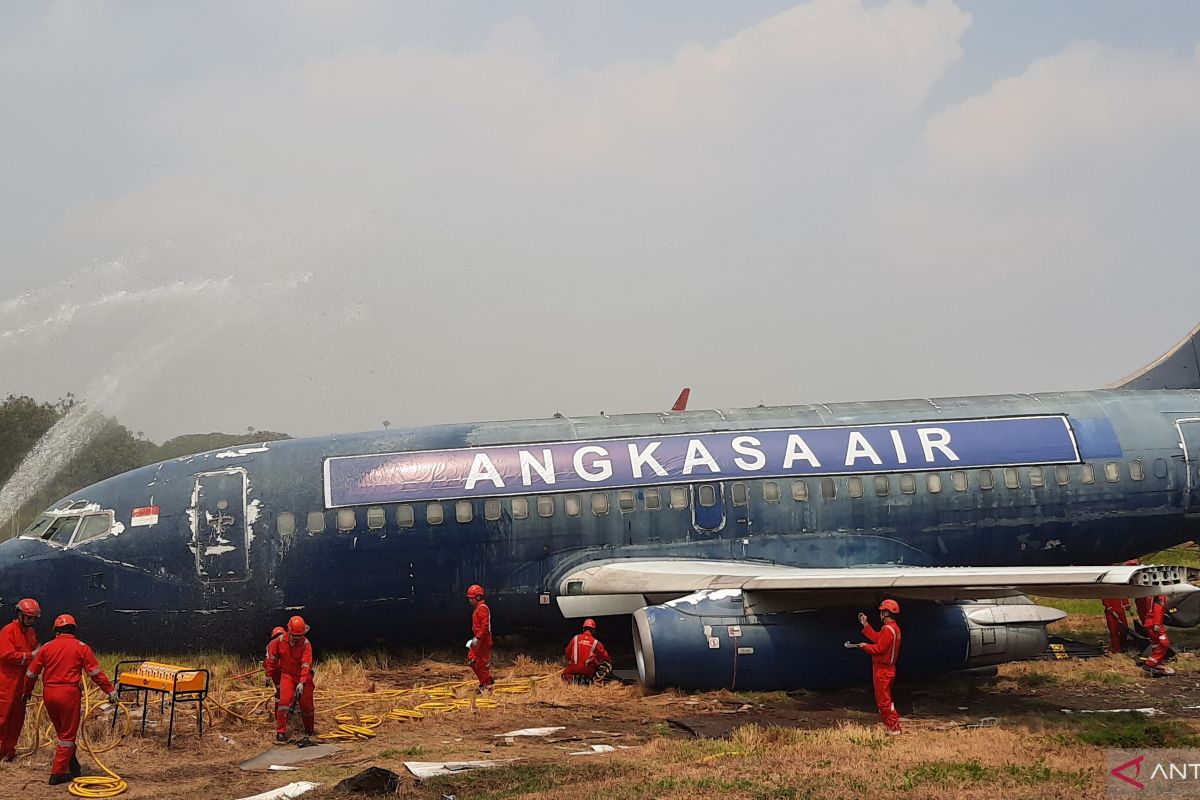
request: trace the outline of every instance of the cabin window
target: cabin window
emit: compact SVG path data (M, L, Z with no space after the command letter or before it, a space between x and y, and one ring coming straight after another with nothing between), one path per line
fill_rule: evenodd
M911 474L902 474L900 477L900 488L902 493L910 495L915 494L917 485L915 476Z
M324 512L318 511L314 511L307 514L306 531L311 534L317 534L324 533L326 528L326 521Z
M443 508L440 502L429 502L426 507L426 519L428 524L433 525L439 525L443 523L444 519L444 513Z
M369 530L379 530L384 528L386 517L383 507L368 507L366 516L367 526Z
M484 516L486 521L496 521L500 519L502 512L502 506L500 500L496 498L485 499L484 506Z
M398 506L396 513L396 523L399 528L411 528L415 526L415 513L414 508L410 505L405 504Z
M1068 486L1070 483L1070 470L1068 466L1064 465L1059 465L1055 467L1055 478L1058 486Z
M522 497L514 497L511 501L512 518L517 519L526 519L529 515L529 511L528 498Z
M1004 476L1005 484L1008 489L1016 489L1020 488L1019 472L1014 468L1006 468L1004 471Z
M1030 485L1034 488L1043 488L1045 485L1045 480L1044 469L1041 467L1030 467L1029 470Z
M564 510L568 517L580 517L582 509L582 501L580 495L571 494L564 496Z
M357 525L356 511L351 508L342 508L337 510L336 515L336 521L337 529L342 532L348 532L354 530Z
M977 474L978 484L980 489L985 491L993 489L995 484L994 476L991 470L980 470Z
M88 515L84 517L75 535L74 542L77 545L108 533L112 526L112 518L109 513ZM277 520L278 526L285 515L290 517L292 530L286 532L289 534L294 533L294 515L284 511ZM280 530L281 535L285 532Z
M836 482L831 478L825 478L821 480L821 493L824 500L832 500L836 498L837 490Z
M954 490L958 492L963 492L967 491L968 485L968 480L966 472L960 471L951 472L951 480Z
M1167 463L1165 459L1161 458L1156 458L1154 462L1154 473L1157 478L1162 479L1166 479L1168 472Z
M864 482L862 478L857 476L853 476L848 479L848 493L851 498L861 498L864 493Z
M468 500L461 500L456 502L455 507L455 513L456 521L463 524L470 523L473 518L473 503Z
M1135 460L1130 462L1129 463L1129 473L1131 480L1140 481L1144 479L1145 475L1142 460Z
M942 490L942 481L940 473L929 473L927 476L927 489L929 493L934 494L940 493Z
M687 508L689 504L688 497L688 493L686 488L677 486L670 489L670 507L677 510Z
M807 502L809 497L809 490L806 480L792 480L791 491L793 500L799 502Z
M1108 482L1113 483L1119 482L1120 478L1120 472L1118 462L1106 462L1105 467L1105 477Z
M553 516L555 509L555 501L553 496L545 495L541 495L537 497L536 505L538 515L543 518L548 518Z
M78 524L80 518L76 516L60 517L55 519L45 533L41 534L42 539L56 543L65 546L69 544L73 533Z
M623 513L629 513L635 510L635 493L631 490L620 490L618 493L618 509Z
M595 515L605 515L609 513L610 507L610 500L607 492L596 492L591 495L591 506L592 510Z
M890 489L888 476L874 476L874 485L876 496L888 496Z
M283 536L289 536L294 534L296 524L295 515L291 512L283 512L276 517L277 533Z
M781 495L778 483L773 481L768 481L763 484L763 497L766 502L775 503L779 502Z
M702 484L697 487L698 491L698 501L701 507L713 507L716 503L716 491L713 485L709 484Z
M740 482L736 482L731 485L731 498L734 506L745 506L748 502L748 493L746 485Z
M1095 469L1093 464L1086 463L1081 466L1081 482L1085 484L1093 484L1095 481Z
M646 510L656 511L661 509L661 497L659 489L655 488L649 488L644 490L644 501Z

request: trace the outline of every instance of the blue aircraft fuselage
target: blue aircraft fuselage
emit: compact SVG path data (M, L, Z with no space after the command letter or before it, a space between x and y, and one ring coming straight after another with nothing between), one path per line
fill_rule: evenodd
M109 647L259 647L270 627L302 612L326 646L465 638L469 611L462 593L473 582L488 587L497 631L563 628L555 598L557 577L589 560L664 556L756 560L807 567L848 567L867 564L1004 566L1113 563L1192 539L1200 528L1200 390L1118 390L723 410L437 426L283 441L165 461L103 481L63 499L24 536L0 544L0 598L6 606L27 595L37 597L49 614L71 611L91 640Z

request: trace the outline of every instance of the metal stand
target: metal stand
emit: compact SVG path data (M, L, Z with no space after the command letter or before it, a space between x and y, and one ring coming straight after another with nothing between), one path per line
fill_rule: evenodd
M150 685L121 682L122 665L141 665L146 659L137 659L118 662L114 671L118 677L117 690L119 698L127 691L133 692L142 706L141 735L145 736L149 693L154 692L160 694L160 715L164 715L166 699L171 698L167 745L169 749L172 744L176 705L180 703L198 703L198 735L202 736L203 728L204 701L207 697L210 673L207 669L182 669L172 673L170 684L162 683L161 687ZM195 675L200 674L204 675L203 689L180 690L178 686L180 675ZM114 714L112 726L115 727L117 714Z

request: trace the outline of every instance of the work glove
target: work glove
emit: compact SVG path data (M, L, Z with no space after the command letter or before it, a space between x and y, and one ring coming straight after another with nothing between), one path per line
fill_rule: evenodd
M860 647L860 644L851 642L849 641L845 641L843 646L844 648L851 649L856 649Z
M113 705L117 705L119 702L119 692L115 690L108 695L109 700Z
M268 688L272 687L274 684L273 680L268 676L264 676L264 686Z
M465 646L469 649L475 647L478 643L478 637L473 637L468 641L467 641Z
M293 707L298 707L300 702L303 695L304 689L303 685L297 685L294 693L293 702Z

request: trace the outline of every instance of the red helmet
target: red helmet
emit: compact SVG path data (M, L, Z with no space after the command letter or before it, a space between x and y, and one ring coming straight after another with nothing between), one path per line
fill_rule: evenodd
M303 635L309 631L311 627L306 624L304 619L301 616L297 615L289 619L287 626L287 633L294 635Z
M584 621L583 625L583 629L587 630L588 629L595 630L596 626L594 619L589 618Z
M1135 558L1128 560L1123 564L1126 566L1140 566L1140 561Z
M76 619L71 614L61 614L55 619L53 627L56 629L68 626L76 626Z
M276 626L271 633L271 638L275 638L282 635L286 634L287 632L285 628L281 626Z
M897 614L901 612L898 604L895 600L890 599L886 599L881 602L879 609L881 611L887 611L892 614Z
M17 603L17 609L20 613L30 617L38 618L41 614L41 608L37 601L31 598L24 598Z
M466 593L468 598L484 598L484 590L482 586L478 584L472 584L467 589Z

